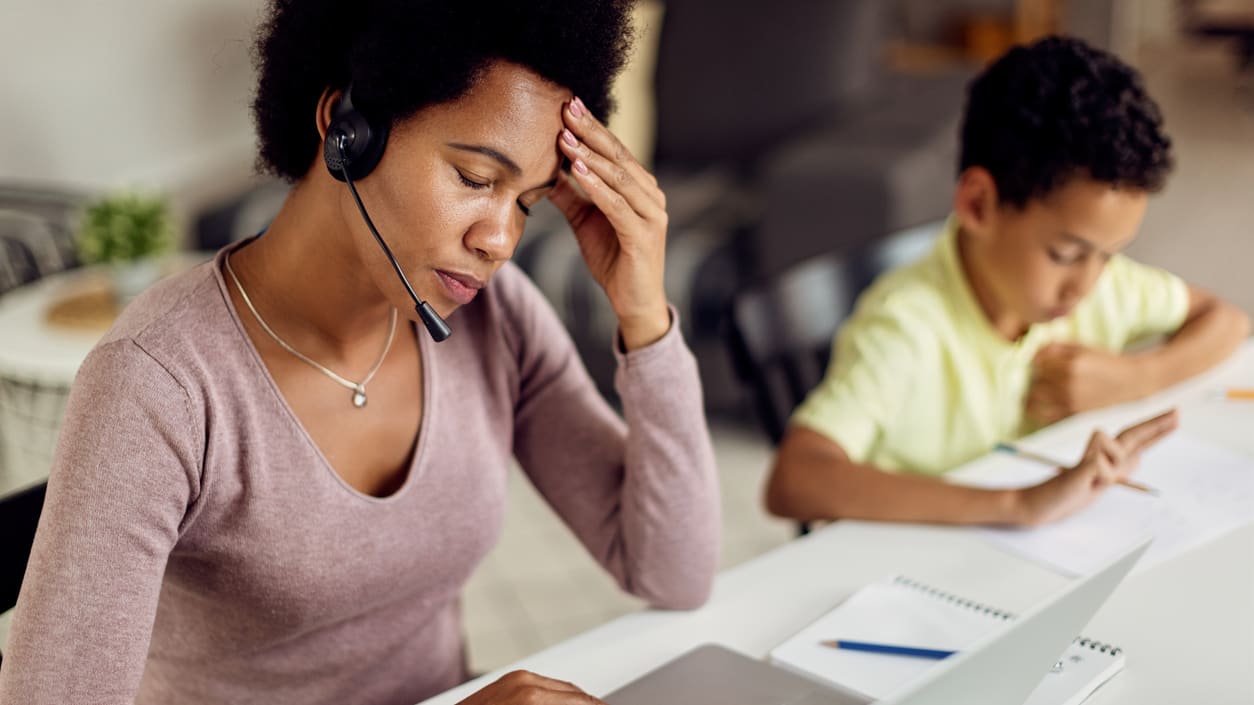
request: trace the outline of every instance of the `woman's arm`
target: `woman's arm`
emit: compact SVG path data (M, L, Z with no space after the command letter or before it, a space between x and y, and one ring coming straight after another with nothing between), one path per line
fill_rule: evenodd
M614 381L623 403L625 426L598 396L566 335L546 305L536 304L538 329L525 332L527 341L548 341L548 349L524 365L533 384L523 392L529 408L519 411L516 453L542 493L625 589L661 607L694 608L707 598L717 566L720 522L718 487L695 361L680 337L676 317L667 305L663 284L667 224L666 199L656 180L576 97L563 108L564 129L557 144L572 165L571 176L560 176L550 197L571 225L590 273L605 291L619 322L618 370Z
M145 665L166 560L180 533L188 509L198 496L202 430L190 408L187 395L166 370L130 340L117 340L95 350L83 365L70 395L40 523L20 595L0 677L0 702L30 705L72 703L133 704Z
M627 591L663 608L691 608L705 602L717 567L720 536L719 495L713 452L706 426L696 365L678 330L677 321L659 341L627 353L617 350L618 366L615 383L623 403L624 423L599 394L561 323L533 285L519 276L520 286L510 299L526 305L515 323L527 341L521 367L521 390L515 416L514 453L535 486L590 552Z

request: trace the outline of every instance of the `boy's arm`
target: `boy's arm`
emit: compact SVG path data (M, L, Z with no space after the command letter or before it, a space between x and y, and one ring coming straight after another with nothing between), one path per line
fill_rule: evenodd
M1072 344L1054 344L1042 348L1034 362L1034 378L1026 403L1027 415L1049 424L1076 413L1139 399L1203 372L1228 357L1250 333L1250 318L1241 310L1211 293L1189 285L1188 311L1183 324L1161 345L1138 353L1123 354Z
M1011 490L989 490L954 485L926 476L889 473L870 466L852 462L838 443L813 430L795 424L788 431L778 449L766 492L766 507L772 514L801 521L830 520L843 518L959 524L1019 524L1025 522L1017 491Z
M1115 482L1128 477L1136 468L1142 453L1178 427L1178 413L1174 410L1128 427L1112 438L1099 430L1093 433L1081 462L1038 484L1014 489L982 489L949 484L924 476L897 475L852 462L836 442L811 429L793 425L781 444L767 489L766 504L771 513L804 521L845 518L960 524L990 524L1032 526L1060 519L1086 507Z
M1183 325L1164 345L1129 356L1131 364L1136 368L1135 378L1142 380L1142 386L1136 390L1140 398L1199 374L1227 358L1250 333L1250 319L1242 310L1209 292L1189 285L1189 312Z

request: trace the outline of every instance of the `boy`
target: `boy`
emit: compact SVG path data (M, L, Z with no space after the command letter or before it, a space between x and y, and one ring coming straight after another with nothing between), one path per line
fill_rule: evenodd
M1059 518L1086 506L1108 485L1131 474L1140 452L1176 427L1173 411L1128 429L1114 438L1095 432L1081 463L1044 483L1020 490L992 491L946 484L939 475L1033 429L1078 412L1143 397L1211 367L1229 355L1249 332L1249 320L1240 310L1164 271L1138 264L1119 254L1136 236L1150 194L1161 189L1172 162L1158 107L1145 93L1138 73L1113 56L1073 39L1051 38L1011 50L971 83L962 127L960 169L951 216L932 253L919 262L881 278L861 298L855 313L838 334L826 378L797 410L778 452L766 496L771 513L801 520L851 518L969 524L1033 525ZM1123 352L1130 344L1165 335L1162 345L1134 354Z

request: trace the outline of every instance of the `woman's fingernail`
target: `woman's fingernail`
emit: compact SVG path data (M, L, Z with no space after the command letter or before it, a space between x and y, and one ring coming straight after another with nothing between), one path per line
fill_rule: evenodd
M562 138L564 142L568 145L572 147L577 147L579 143L575 136L568 129L564 129L562 133Z
M569 102L569 109L572 116L576 118L579 118L583 116L585 108L581 101L577 96Z
M573 164L573 168L581 174L587 175L588 171L587 167L581 159L576 159Z

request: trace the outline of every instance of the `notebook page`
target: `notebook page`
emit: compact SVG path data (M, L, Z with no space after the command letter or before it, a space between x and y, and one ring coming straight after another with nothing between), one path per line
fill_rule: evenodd
M1112 487L1085 510L1057 522L1029 529L973 528L1002 547L1071 575L1088 574L1149 534L1155 541L1133 571L1142 570L1230 531L1254 519L1254 460L1176 431L1146 452L1133 478L1160 491L1157 497L1119 486ZM1053 469L1013 455L996 455L955 473L951 480L983 487L1020 487L1040 482L1053 476ZM1073 448L1038 449L1066 461L1078 456L1079 451Z
M848 651L820 645L823 640L844 639L958 651L972 644L1003 623L1004 619L987 612L967 608L890 579L868 585L770 652L772 662L829 682L837 687L873 697L882 697L937 665L939 661L912 657Z

